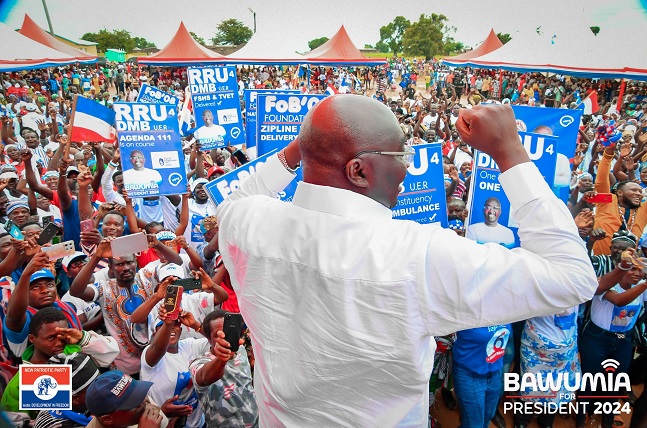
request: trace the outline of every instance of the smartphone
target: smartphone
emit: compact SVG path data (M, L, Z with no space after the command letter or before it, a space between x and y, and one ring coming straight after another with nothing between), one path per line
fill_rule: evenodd
M239 341L242 335L243 321L242 315L239 313L235 313L227 312L224 317L223 331L225 335L225 339L230 345L230 350L233 352L237 352L239 348Z
M56 236L60 232L60 227L53 223L49 223L43 230L40 234L38 239L35 241L41 246L46 244L50 242L54 236Z
M612 202L612 194L610 193L597 193L596 195L588 199L586 199L586 202L591 203L599 203L603 204Z
M148 240L146 234L142 232L120 237L115 239L111 243L112 257L119 257L130 254L142 252L148 250Z
M42 217L42 227L45 228L46 228L48 224L53 223L54 223L54 216L44 216L46 217Z
M47 247L42 247L41 250L46 253L49 259L53 261L60 259L64 257L69 256L74 254L76 250L73 241L68 241L61 243Z
M169 319L177 320L181 309L181 301L183 290L184 289L180 286L171 285L167 287L165 296L164 301L164 308L167 312Z
M233 156L236 158L237 158L241 165L243 165L249 162L249 161L245 155L241 150L237 150L231 155Z
M180 279L174 282L170 285L177 286L181 286L184 292L194 290L202 290L202 283L200 279L190 278L185 279Z
M23 240L24 238L22 232L19 227L14 224L11 220L8 220L5 226L6 231L14 238L19 240Z
M87 220L82 220L80 223L80 228L81 232L86 232L90 231L94 229L94 223L92 219L85 219Z

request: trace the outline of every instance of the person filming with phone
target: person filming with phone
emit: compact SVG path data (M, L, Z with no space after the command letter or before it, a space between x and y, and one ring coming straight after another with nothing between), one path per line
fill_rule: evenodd
M489 154L501 170L500 180L519 228L522 247L511 250L496 244L480 245L447 229L391 218L412 158L395 115L386 106L367 97L335 94L317 103L305 117L297 140L272 156L218 207L220 251L238 297L241 313L250 329L256 358L254 383L261 426L349 426L418 427L428 425L429 383L435 348L435 338L463 329L504 324L534 316L559 312L591 298L598 284L572 216L550 189L520 142L513 111L510 106L480 106L460 112L456 127L463 140L475 149ZM290 204L275 198L291 181L302 160L303 177Z

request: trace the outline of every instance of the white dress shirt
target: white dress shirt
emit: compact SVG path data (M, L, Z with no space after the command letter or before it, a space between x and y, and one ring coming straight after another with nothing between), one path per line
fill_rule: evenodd
M331 426L358 427L426 427L428 416L428 386L435 349L434 337L469 328L502 324L535 316L553 314L591 298L597 286L596 278L572 218L564 204L555 197L532 162L521 164L500 175L518 225L522 248L509 250L497 244L481 245L436 226L392 219L391 210L370 198L342 189L300 182L292 203L281 202L274 197L294 176L284 169L275 154L218 208L220 251L228 268L244 319L251 330L256 360L255 385L261 427L308 427Z

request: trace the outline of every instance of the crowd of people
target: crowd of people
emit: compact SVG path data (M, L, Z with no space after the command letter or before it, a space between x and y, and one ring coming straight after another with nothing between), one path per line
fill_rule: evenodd
M244 228L235 229L256 258L283 270L267 285L296 312L273 310L247 293L239 306L242 267L250 261L231 254L232 230L218 238L223 217L232 223L230 211L217 212L203 185L241 166L247 160L233 155L241 146L202 151L199 135L183 136L184 162L189 183L185 194L131 199L125 190L119 147L109 143L67 140L73 96L80 94L108 107L117 101L134 101L143 82L182 98L188 83L185 68L140 68L109 64L102 68L65 68L8 73L3 76L0 187L0 273L2 332L0 375L4 413L16 426L32 420L37 428L64 426L258 426L260 415L267 425L308 420L307 414L284 407L294 395L303 394L306 401L315 398L289 376L335 378L334 365L316 364L317 358L292 368L288 361L308 349L273 348L273 338L283 334L306 346L302 334L315 336L332 331L309 318L298 305L301 294L287 295L293 252L309 255L308 233L325 235L294 224L270 230L262 240ZM478 104L517 104L574 109L586 96L596 96L601 110L583 118L572 163L571 193L566 205L583 241L570 244L574 252L585 245L599 285L588 304L537 294L544 302L526 301L508 314L485 316L474 309L421 323L435 336L435 358L426 385L432 416L437 391L449 409L459 409L463 427L506 426L498 407L505 398L502 373L603 373L602 362L612 357L620 363L616 373L631 371L634 383L643 383L645 359L633 357L640 344L647 258L642 260L647 210L647 119L641 111L647 104L647 85L630 81L621 96L618 82L491 70L453 69L436 62L395 58L386 67L362 68L239 67L240 92L247 88L299 89L309 93L333 92L360 95L361 103L376 100L387 107L379 111L367 104L366 123L378 127L373 119L388 110L404 144L442 143L449 224L455 233L464 237L474 149L483 149L460 126L460 117L482 112ZM19 411L17 365L49 363L73 365L73 411ZM259 313L245 318L247 327L237 351L232 352L222 333L226 314L255 310ZM189 277L198 280L202 289L184 293L179 315L173 318L163 304L169 285ZM110 242L138 232L146 233L149 250L113 258ZM324 138L313 131L300 138L301 156L319 166L310 170L333 179L314 142ZM360 234L323 255L332 279L338 255L375 246ZM380 417L393 426L408 415L381 409L371 415L365 408L350 420L361 421ZM388 269L367 273L362 268L356 274L364 281L405 281ZM339 169L360 188L363 177L358 155ZM56 260L48 255L47 247L72 240L75 253ZM346 344L344 360L348 370L363 371L352 343L337 337ZM604 142L598 128L611 122L622 138L616 145ZM415 363L404 360L397 378L419 382ZM322 416L334 404L311 403L311 421L334 421ZM265 371L254 378L254 343L264 370L274 369L272 382ZM428 288L447 286L452 280L432 271ZM341 306L348 316L363 326L362 309ZM634 418L647 414L646 395L636 399ZM526 427L533 415L515 412L514 426ZM337 107L347 117L361 114L350 101ZM334 193L317 196L343 212ZM280 215L306 225L309 217L287 212ZM540 415L540 426L552 426L554 415ZM398 251L385 264L407 262ZM392 195L368 196L387 206ZM586 425L586 412L575 415L578 428ZM426 307L431 296L408 297ZM614 426L612 413L602 418L602 427ZM371 291L399 301L387 288ZM338 316L336 303L318 301ZM265 259L262 252L279 245L274 256ZM304 283L311 278L300 270L293 275ZM483 207L498 219L496 203ZM331 144L325 149L351 155ZM290 172L291 158L280 162ZM635 398L629 390L627 401L634 405ZM471 296L465 302L481 307ZM491 278L504 280L501 271ZM409 301L400 309L412 310Z

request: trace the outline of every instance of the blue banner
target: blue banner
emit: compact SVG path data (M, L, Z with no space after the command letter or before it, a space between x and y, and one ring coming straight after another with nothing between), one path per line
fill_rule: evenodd
M140 90L137 97L136 102L156 103L171 104L177 107L179 103L179 98L161 90L155 87L150 86L146 83L142 83Z
M216 205L222 202L234 191L240 187L241 183L253 173L262 165L264 164L268 157L275 152L275 150L249 162L244 165L229 172L215 179L204 185L204 189L209 197Z
M196 125L194 136L202 145L204 150L227 146L227 144L238 145L245 143L245 136L243 130L236 72L236 68L232 66L221 66L219 67L189 68L187 71L188 75L189 89L191 94Z
M519 247L520 243L517 232L518 226L511 217L510 203L499 181L500 172L497 164L486 153L475 151L474 164L471 187L468 204L468 213L466 233L466 237L474 240L481 244L491 242L498 243L509 248ZM520 132L520 137L524 146L530 157L544 177L550 186L554 180L557 155L558 138L549 135Z
M569 159L573 157L577 143L578 131L583 111L576 109L566 109L512 105L519 131L558 136L559 140L558 152L553 190L558 197L565 202L568 200L570 190L571 168Z
M115 123L117 130L122 165L124 185L130 198L166 195L181 194L186 192L187 181L181 142L176 115L176 105L168 104L136 103L115 103L113 107L115 114Z
M257 97L258 94L299 94L299 90L281 90L281 91L273 89L247 89L244 91L245 111L246 144L248 149L256 146L256 139Z
M392 210L394 219L407 220L412 220L422 224L436 223L440 222L443 227L447 227L447 213L443 166L442 147L440 143L417 145L412 146L416 152L413 163L409 167L403 184L404 190L398 197L398 203Z
M313 106L328 95L319 94L315 95L309 94L298 95L282 94L257 94L257 152L259 156L276 149L280 150L297 137L304 117Z

